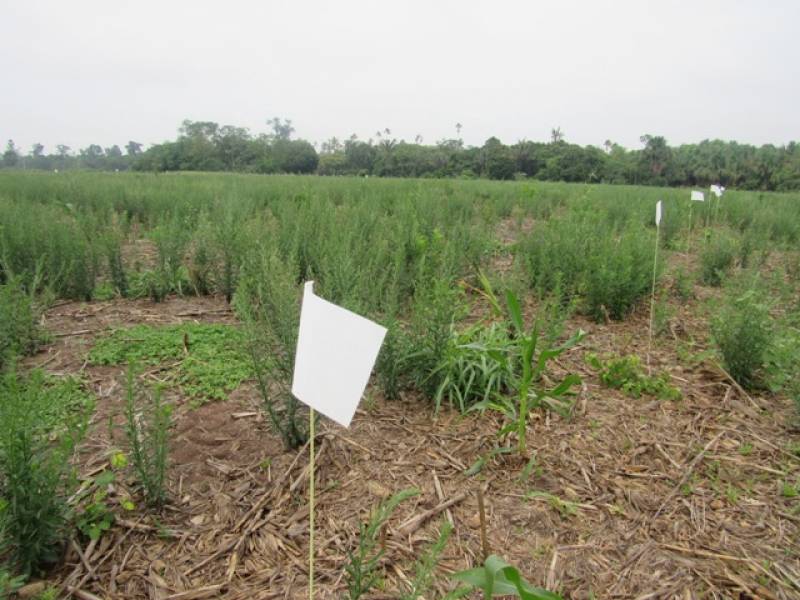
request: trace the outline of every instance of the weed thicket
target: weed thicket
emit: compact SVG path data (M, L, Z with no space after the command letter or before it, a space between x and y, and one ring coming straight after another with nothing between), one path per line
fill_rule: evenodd
M732 287L712 321L712 336L721 355L724 366L732 377L744 387L755 387L763 377L763 372L769 351L774 339L774 330L767 303L757 289L751 288L744 291Z
M704 284L712 286L720 286L725 277L735 264L739 249L737 239L726 232L708 232L708 237L701 251L700 258L700 279Z
M647 296L652 284L653 256L655 245L652 233L638 225L621 224L618 228L582 215L549 222L543 227L538 229L519 245L520 256L531 285L543 297L558 291L568 297L575 296L581 299L582 310L598 321L608 318L623 319L641 298Z
M13 571L27 575L36 573L56 561L69 534L71 514L67 499L76 486L70 462L75 447L85 433L92 400L78 388L75 380L67 380L67 386L48 381L41 372L34 371L26 379L9 370L0 379L0 555L10 556Z
M26 292L18 278L12 277L4 284L0 284L0 371L18 355L25 355L33 353L44 339L44 335L38 324L39 317L37 305L32 293Z

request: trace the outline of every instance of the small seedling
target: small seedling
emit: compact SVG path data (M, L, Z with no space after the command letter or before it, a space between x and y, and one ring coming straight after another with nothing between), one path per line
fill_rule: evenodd
M358 544L358 548L353 552L348 552L348 564L344 566L348 579L347 583L350 600L357 600L363 596L378 583L378 569L384 550L380 543L380 533L385 523L400 503L419 494L418 490L410 488L399 492L379 505L377 509L372 513L368 522L361 525Z
M523 579L518 570L496 555L491 555L485 559L484 566L459 572L452 575L453 580L468 584L468 590L479 590L483 592L484 600L489 600L496 596L512 596L527 600L562 600L558 594L533 586Z
M166 478L168 463L168 442L169 430L172 424L172 406L164 402L161 389L141 390L136 382L137 372L132 364L127 371L125 391L125 431L130 447L129 451L134 470L144 493L147 503L154 506L162 506L166 500Z
M679 400L682 396L679 389L669 384L669 374L661 373L656 376L649 376L645 374L638 357L631 355L620 357L613 357L603 360L595 354L589 354L586 359L588 364L599 372L601 382L608 387L621 390L627 395L638 399L642 394L653 395L665 400Z

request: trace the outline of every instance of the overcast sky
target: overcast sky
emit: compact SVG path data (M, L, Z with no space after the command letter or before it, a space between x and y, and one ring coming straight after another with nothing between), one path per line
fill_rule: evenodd
M30 0L0 0L0 135L28 151L34 142L82 147L92 143L122 145L131 139L148 144L174 139L183 118L246 126L256 133L266 130L265 119L276 116L293 119L297 136L316 141L356 134L363 140L388 127L395 137L411 140L419 133L427 144L456 134L455 123L462 122L465 143L476 146L493 134L508 144L522 139L547 140L552 127L560 126L569 142L600 145L607 139L636 148L641 134L664 135L672 145L716 137L758 144L800 140L800 4L799 0L708 1L630 0L551 1L335 0L320 1Z

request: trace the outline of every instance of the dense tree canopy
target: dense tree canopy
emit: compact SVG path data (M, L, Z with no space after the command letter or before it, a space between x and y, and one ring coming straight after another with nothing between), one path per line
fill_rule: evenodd
M699 143L671 147L663 136L646 134L641 137L642 149L629 150L607 139L602 148L570 144L559 126L553 129L548 142L521 141L507 146L494 136L478 147L466 147L461 139L444 139L432 144L424 144L419 134L413 143L394 138L389 128L376 132L373 138L362 141L354 135L343 141L335 137L322 143L319 150L308 141L293 139L294 129L291 121L276 117L265 121L270 132L254 135L246 128L206 121L185 120L181 125L176 140L154 145L145 151L142 144L131 140L122 149L116 145L106 148L93 143L73 154L69 146L58 145L54 153L47 154L43 145L36 142L26 155L9 139L0 164L7 168L59 169L75 168L117 170L132 169L150 171L231 171L261 173L316 173L320 175L367 175L391 177L483 177L501 180L527 178L558 181L681 186L706 186L712 183L743 189L788 190L800 189L800 147L795 141L783 146L765 145L760 147L719 140L704 140ZM462 126L458 123L455 130L460 134Z

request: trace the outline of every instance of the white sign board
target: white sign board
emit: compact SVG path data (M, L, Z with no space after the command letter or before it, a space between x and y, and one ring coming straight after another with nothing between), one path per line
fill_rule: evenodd
M296 398L344 427L349 426L368 381L387 330L383 327L365 318L316 296L313 291L313 282L307 282L304 289L292 387L292 393Z
M697 201L704 202L705 199L704 194L702 191L692 191L691 194L691 200L693 201Z
M657 203L656 207L656 211L655 222L657 226L660 226L660 224L662 217L662 202L660 199Z

